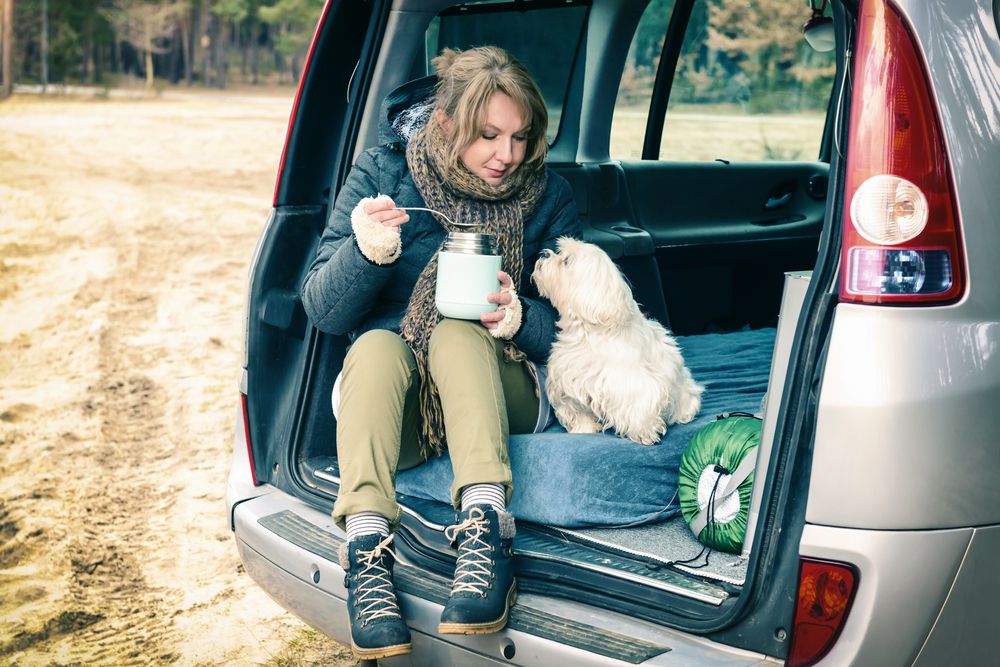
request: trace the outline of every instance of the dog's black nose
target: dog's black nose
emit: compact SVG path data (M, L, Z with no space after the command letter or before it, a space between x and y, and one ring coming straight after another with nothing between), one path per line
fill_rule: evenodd
M546 258L550 257L554 254L553 250L547 248L540 250L540 259L542 258Z

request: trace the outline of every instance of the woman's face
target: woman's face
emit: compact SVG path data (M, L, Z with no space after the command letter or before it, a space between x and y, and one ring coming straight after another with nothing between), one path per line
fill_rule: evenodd
M460 153L461 162L473 173L494 187L498 186L520 166L525 158L527 143L527 128L525 124L523 112L510 96L500 92L494 92L487 102L485 122L478 138Z

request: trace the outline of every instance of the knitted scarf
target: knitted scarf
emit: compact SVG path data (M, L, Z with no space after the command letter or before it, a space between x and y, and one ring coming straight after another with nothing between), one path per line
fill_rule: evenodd
M532 169L522 166L495 188L467 169L463 164L449 164L447 153L450 145L439 123L432 118L423 128L412 135L407 145L406 158L413 180L427 207L443 213L454 221L479 223L478 230L496 237L502 257L503 270L509 274L517 291L523 265L523 223L536 209L546 186L546 171L542 166ZM442 318L435 305L435 294L439 247L418 278L402 321L401 334L414 354L419 375L419 441L424 457L441 454L446 446L444 422L439 393L428 370L428 349L431 333ZM526 357L512 342L506 342L504 353L507 360L520 360ZM443 226L453 231L447 221L435 215Z

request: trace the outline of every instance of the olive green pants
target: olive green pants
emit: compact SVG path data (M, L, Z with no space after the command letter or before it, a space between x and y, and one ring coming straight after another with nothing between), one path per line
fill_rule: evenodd
M395 472L423 463L418 442L418 373L413 355L401 337L387 330L372 330L359 337L347 352L342 373L339 418L337 425L337 450L341 482L332 517L342 529L347 515L373 511L387 518L392 529L398 526L400 511L395 498ZM534 429L539 411L533 378L524 364L504 361L503 342L494 339L478 321L444 319L435 329L429 342L428 367L440 394L448 446L455 478L451 491L452 501L457 510L462 487L477 483L498 483L505 487L509 502L512 486L507 446L509 433L528 433Z

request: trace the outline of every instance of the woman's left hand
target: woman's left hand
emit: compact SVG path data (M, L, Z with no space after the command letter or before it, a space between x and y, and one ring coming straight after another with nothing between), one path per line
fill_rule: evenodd
M510 289L512 286L512 281L509 275L502 271L498 271L498 278L500 282L501 291L496 293L489 293L486 300L491 303L496 303L500 305L498 309L492 312L481 314L480 319L481 323L489 330L494 330L506 316L506 310L504 306L510 305L512 301L517 296L512 296Z

